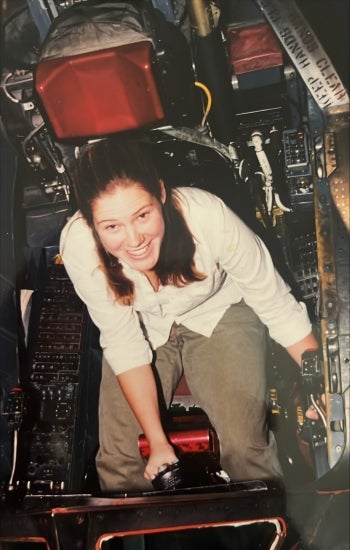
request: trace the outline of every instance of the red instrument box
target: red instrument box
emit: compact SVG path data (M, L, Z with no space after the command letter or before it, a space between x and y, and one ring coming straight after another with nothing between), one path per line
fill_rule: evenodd
M154 54L152 42L146 40L101 50L64 57L43 60L38 65L35 76L35 87L55 133L58 138L101 136L107 134L143 127L162 120L165 114L158 91L153 68L153 60Z
M228 30L229 53L232 66L235 74L238 75L249 72L280 66L284 64L282 50L278 40L272 29L268 23L260 23L255 25L242 27L232 28Z

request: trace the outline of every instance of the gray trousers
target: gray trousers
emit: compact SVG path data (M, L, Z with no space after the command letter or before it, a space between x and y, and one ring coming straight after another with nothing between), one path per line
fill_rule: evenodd
M180 325L175 325L170 340L156 350L155 364L162 386L164 399L167 406L171 404L173 393L183 372L184 372L195 403L205 411L217 433L220 444L220 464L233 481L274 478L282 476L277 454L276 440L266 425L266 397L267 393L265 368L266 350L266 329L252 310L242 302L230 307L217 325L211 337L207 338ZM99 407L99 449L96 459L97 470L102 491L110 492L151 490L153 485L143 477L145 464L138 450L138 436L142 431L122 393L115 375L107 363L103 360Z

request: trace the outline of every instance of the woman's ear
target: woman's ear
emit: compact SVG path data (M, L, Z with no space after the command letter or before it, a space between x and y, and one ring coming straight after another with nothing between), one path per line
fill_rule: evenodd
M160 196L162 204L164 204L166 199L166 191L165 187L164 182L161 178L159 181L159 183L161 192Z

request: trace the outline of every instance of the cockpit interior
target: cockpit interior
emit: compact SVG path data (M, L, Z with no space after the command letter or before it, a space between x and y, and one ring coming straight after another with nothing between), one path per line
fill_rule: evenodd
M45 548L49 550L140 549L221 549L346 550L350 541L349 514L350 337L349 322L349 8L347 0L44 0L2 0L1 69L0 308L0 549ZM101 351L98 331L72 285L59 254L59 238L64 225L77 209L71 177L79 154L86 144L116 133L148 144L161 175L172 185L196 186L218 195L266 243L276 267L297 298L305 302L320 348L304 354L301 371L277 343L270 341L268 409L285 477L286 494L272 483L255 480L237 484L220 476L218 447L211 427L189 393L184 380L177 390L171 409L171 433L183 452L188 470L185 486L175 489L166 485L150 494L102 495L99 489L94 464L98 440L98 394L101 372ZM231 536L232 529L248 530L253 525L256 529L248 539ZM140 436L140 452L147 458L147 441ZM316 419L305 416L310 405L317 411Z

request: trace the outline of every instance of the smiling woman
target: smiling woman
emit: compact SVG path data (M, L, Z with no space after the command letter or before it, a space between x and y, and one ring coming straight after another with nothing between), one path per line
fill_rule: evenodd
M169 190L158 175L145 144L128 142L120 137L111 137L88 146L79 160L75 187L79 209L62 231L60 247L65 266L77 292L87 305L92 319L100 330L104 359L99 407L100 429L100 446L96 460L101 488L105 491L150 490L152 481L164 467L177 461L177 456L163 429L158 400L170 406L175 388L184 372L194 400L207 414L219 437L222 467L232 480L262 479L282 476L274 437L266 425L266 386L265 363L266 325L273 338L284 346L298 363L304 350L317 347L304 304L297 302L275 269L265 245L217 196L197 188L179 187ZM150 454L145 468L138 449L138 435L143 432L149 442ZM242 419L241 410L247 411Z

